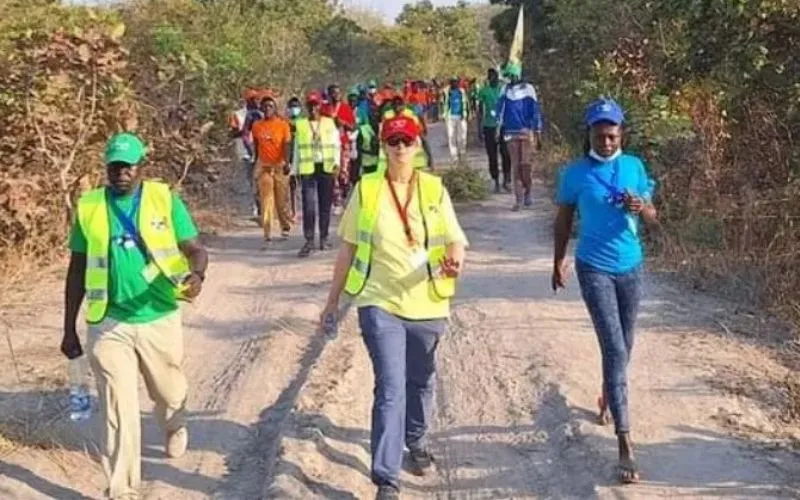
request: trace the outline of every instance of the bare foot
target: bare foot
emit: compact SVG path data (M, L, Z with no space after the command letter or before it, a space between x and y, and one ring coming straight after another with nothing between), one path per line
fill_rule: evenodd
M618 475L619 481L623 484L637 484L640 480L640 474L636 464L632 458L628 458L626 459L620 459L618 466Z
M618 468L618 473L619 481L623 484L632 484L640 482L640 474L634 459L633 448L629 433L626 432L618 434L619 459Z

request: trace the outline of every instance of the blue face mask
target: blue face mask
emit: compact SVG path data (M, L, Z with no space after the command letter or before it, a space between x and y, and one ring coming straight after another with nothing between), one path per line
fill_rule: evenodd
M289 114L291 117L296 117L300 115L302 111L300 107L294 107L294 106L288 108Z

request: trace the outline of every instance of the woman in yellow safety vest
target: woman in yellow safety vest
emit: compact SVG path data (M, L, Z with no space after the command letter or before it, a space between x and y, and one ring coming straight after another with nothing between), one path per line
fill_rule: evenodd
M388 159L386 171L363 176L342 217L339 232L343 242L336 262L332 286L322 318L336 318L341 294L345 292L358 308L359 322L365 344L372 360L375 379L371 442L373 482L378 486L377 499L393 499L399 496L398 481L405 447L409 449L409 461L415 474L424 474L434 460L426 446L425 438L433 402L435 351L449 315L449 302L455 291L455 280L461 272L467 240L458 222L449 196L440 178L414 168L413 160L420 147L420 128L414 120L405 116L397 116L383 123L380 137Z

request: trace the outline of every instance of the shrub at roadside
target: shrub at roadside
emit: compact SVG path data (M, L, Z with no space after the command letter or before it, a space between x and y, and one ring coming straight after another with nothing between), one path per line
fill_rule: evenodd
M464 165L459 165L445 171L442 176L443 182L454 202L463 202L480 201L486 199L488 195L488 190L486 180L480 175L479 171Z

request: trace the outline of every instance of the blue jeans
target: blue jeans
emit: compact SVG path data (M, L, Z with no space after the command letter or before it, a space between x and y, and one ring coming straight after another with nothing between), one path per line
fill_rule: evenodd
M617 274L601 271L581 261L576 261L576 269L583 298L593 323L599 342L602 356L603 384L610 410L614 419L616 434L629 433L627 368L634 343L634 332L641 296L641 271L638 267L631 271Z
M411 450L425 448L425 437L434 404L435 366L435 352L446 324L444 319L411 321L391 314L377 307L364 307L359 309L359 321L364 341L372 361L375 381L371 432L372 480L375 485L392 485L397 487L403 459L404 446Z
M328 240L335 178L333 174L325 173L322 164L315 164L314 174L300 175L303 218L303 232L306 240L313 243L315 238L315 225L317 217L317 207L319 211L319 224L320 240Z

